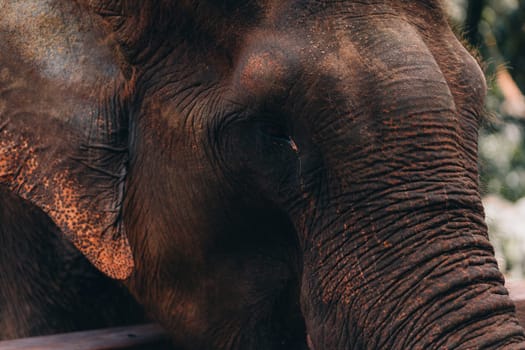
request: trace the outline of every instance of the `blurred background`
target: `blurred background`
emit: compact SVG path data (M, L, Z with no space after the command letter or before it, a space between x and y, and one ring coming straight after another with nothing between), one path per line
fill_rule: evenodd
M479 148L481 179L484 202L490 238L496 250L496 255L500 268L509 279L523 279L525 275L525 100L523 93L525 89L525 0L445 0L454 30L472 47L477 49L485 71L489 87L489 94L487 100L487 120L481 131Z

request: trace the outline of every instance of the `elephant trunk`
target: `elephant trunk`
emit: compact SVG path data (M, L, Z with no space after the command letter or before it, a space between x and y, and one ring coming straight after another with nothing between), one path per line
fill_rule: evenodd
M488 241L479 196L474 192L470 193L463 187L450 185L446 187L412 183L403 187L403 192L394 192L383 197L380 202L371 201L339 212L340 218L318 228L323 234L314 234L305 248L302 294L302 304L312 349L430 349L439 348L462 349L501 349L524 340L523 332L514 315L514 307L503 285L503 278L497 267L492 248ZM413 198L409 201L402 197L408 194Z
M325 118L330 126L315 134L315 147L321 151L324 170L322 180L308 188L310 171L303 171L305 206L292 213L296 230L301 233L304 253L301 293L301 304L312 349L502 349L511 344L525 346L525 336L514 315L514 307L508 296L488 238L478 185L477 158L477 134L480 111L485 90L481 72L472 57L451 37L450 42L454 49L448 57L446 49L437 50L407 22L389 18L370 30L371 35L363 42L354 40L356 48L347 54L378 58L362 68L373 85L369 90L358 89L350 82L357 81L343 49L339 59L328 62L337 72L350 72L334 83L340 93L339 106L352 102L352 106ZM454 56L454 68L441 64L450 56ZM355 105L356 96L361 96L361 102Z

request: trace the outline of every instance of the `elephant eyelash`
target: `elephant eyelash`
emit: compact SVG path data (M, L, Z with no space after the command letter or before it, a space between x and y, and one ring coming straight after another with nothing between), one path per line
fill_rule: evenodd
M299 148L297 144L296 143L293 138L290 138L290 141L289 141L291 149L296 153L298 154L299 152Z

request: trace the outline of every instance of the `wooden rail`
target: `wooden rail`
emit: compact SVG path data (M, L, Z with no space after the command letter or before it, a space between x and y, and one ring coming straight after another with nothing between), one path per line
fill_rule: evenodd
M105 350L160 349L169 349L169 343L168 338L164 330L158 326L153 324L126 327L112 328L100 330L77 332L56 335L28 338L6 341L0 341L0 350ZM516 313L522 325L525 326L525 281L509 281L506 285L511 297L514 301L516 305Z
M76 332L48 336L36 337L5 341L0 341L0 350L106 350L137 349L142 346L146 349L157 349L166 347L168 343L166 334L159 326L152 324L145 325L122 327L99 330Z

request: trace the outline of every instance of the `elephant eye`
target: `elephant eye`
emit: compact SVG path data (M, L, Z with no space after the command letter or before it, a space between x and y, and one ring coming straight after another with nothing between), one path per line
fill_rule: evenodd
M270 122L261 122L260 127L260 131L264 134L273 138L281 139L285 140L289 140L290 138L287 131L285 127L276 123Z
M284 143L294 150L296 153L298 150L297 146L292 138L291 134L286 126L282 124L272 121L261 121L259 127L259 131L264 137L268 138L274 142Z

